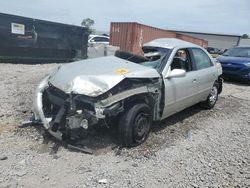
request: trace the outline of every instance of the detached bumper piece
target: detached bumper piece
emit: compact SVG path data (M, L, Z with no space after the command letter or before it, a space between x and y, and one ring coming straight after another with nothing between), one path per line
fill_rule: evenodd
M93 154L92 150L86 147L81 145L82 146L76 146L78 145L74 146L76 145L67 144L68 149L74 150L77 151L88 154Z

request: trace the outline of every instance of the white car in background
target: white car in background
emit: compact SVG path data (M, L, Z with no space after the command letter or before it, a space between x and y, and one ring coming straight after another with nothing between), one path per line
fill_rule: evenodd
M89 46L93 46L95 44L101 44L108 45L109 43L109 38L110 40L109 36L99 35L89 35L89 37L88 42Z

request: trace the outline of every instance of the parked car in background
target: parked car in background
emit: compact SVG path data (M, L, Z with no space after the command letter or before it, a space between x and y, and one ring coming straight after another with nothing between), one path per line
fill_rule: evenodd
M135 146L144 142L147 138L153 121L159 121L169 116L197 103L201 103L203 107L208 109L213 108L218 98L218 94L222 91L222 80L220 77L222 70L220 64L215 63L206 50L197 45L177 39L158 39L148 43L143 46L144 56L140 56L130 53L121 51L117 51L115 56L110 56L85 60L72 63L60 66L51 74L44 79L38 87L34 99L34 113L36 122L41 122L47 131L60 140L64 138L77 139L85 132L94 126L110 124L118 125L119 137L123 146Z
M210 54L218 54L220 50L218 48L208 47L207 50Z
M96 44L101 44L108 45L109 43L109 38L110 40L109 36L99 35L90 35L88 41L89 46Z
M221 53L222 55L222 51L220 49L212 47L208 47L207 50L212 56L213 58L217 58Z
M221 63L223 71L223 76L227 78L234 78L243 80L248 82L249 84L250 80L250 46L247 46L243 47L236 47L228 49L227 51L220 56L217 60Z

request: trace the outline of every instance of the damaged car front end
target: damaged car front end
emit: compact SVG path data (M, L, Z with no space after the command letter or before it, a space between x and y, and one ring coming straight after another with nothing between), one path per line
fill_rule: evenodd
M140 65L114 56L99 58L91 60L86 60L64 65L58 68L51 74L44 79L39 85L35 93L34 104L34 108L35 120L41 122L46 130L55 137L60 140L68 139L75 140L80 138L91 128L96 125L109 123L113 119L123 112L131 104L137 101L146 101L151 107L156 109L155 112L160 111L160 104L162 83L160 75L155 69ZM159 113L154 113L151 118L160 120Z

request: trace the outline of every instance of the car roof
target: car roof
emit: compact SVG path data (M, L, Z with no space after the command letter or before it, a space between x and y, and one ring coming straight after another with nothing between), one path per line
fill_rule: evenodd
M92 34L88 36L91 38L96 37L100 37L109 38L109 36L99 35L92 35Z
M178 39L174 38L161 38L154 40L144 44L143 47L158 47L171 49L175 48L179 48L196 47L201 48L201 47L195 44Z

